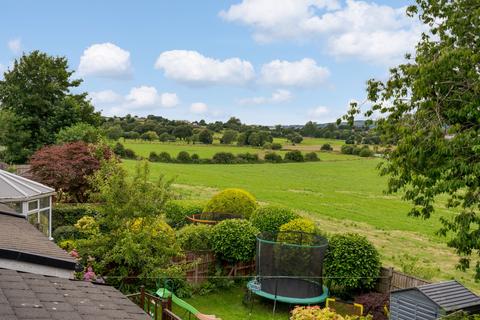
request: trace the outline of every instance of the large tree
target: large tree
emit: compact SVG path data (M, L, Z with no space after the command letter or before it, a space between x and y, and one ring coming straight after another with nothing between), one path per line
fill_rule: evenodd
M24 162L30 155L41 147L55 142L55 136L61 129L79 122L98 125L100 121L100 115L94 112L94 108L89 101L86 93L76 94L71 93L71 89L80 86L81 80L71 78L73 72L68 69L67 59L63 57L53 57L38 51L33 51L32 53L25 55L14 61L13 67L4 74L4 79L0 81L0 129L3 133L0 137L0 144L6 147L4 158L9 162Z
M480 252L480 39L480 2L472 0L417 0L417 4L406 11L410 16L417 16L428 28L417 45L416 54L403 64L391 69L388 81L369 80L368 85L368 97L373 107L365 113L369 117L376 113L382 114L376 124L385 143L396 143L386 155L386 160L381 166L381 174L388 176L388 192L402 192L405 200L411 201L413 205L410 214L428 219L434 211L434 205L440 195L448 198L447 206L458 211L453 217L442 219L444 227L439 232L448 237L448 245L454 248L461 257L459 267L468 268L471 254ZM359 106L354 104L345 119L353 120L354 116L360 112ZM480 265L476 263L477 278L480 278Z

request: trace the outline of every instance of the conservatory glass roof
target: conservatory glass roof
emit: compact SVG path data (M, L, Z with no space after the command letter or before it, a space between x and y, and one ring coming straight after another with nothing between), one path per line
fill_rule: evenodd
M39 183L14 174L0 169L0 202L5 202L22 201L39 198L40 197L49 196L54 194L55 190L51 188Z

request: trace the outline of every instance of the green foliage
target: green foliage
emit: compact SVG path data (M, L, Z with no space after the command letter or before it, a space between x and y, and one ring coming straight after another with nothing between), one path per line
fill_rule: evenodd
M303 137L299 134L294 132L295 133L288 134L286 138L293 144L298 144L302 142L303 141Z
M124 154L124 158L129 159L135 159L137 158L135 153L132 149L126 148Z
M226 130L223 135L220 141L222 144L232 144L237 138L238 132L234 130Z
M356 234L344 234L342 235L335 235L330 238L329 243L329 249L325 258L324 265L325 273L328 279L328 285L337 290L346 294L350 294L359 291L373 289L380 273L381 264L379 254L373 244L368 241L366 237Z
M208 225L195 225L191 224L185 226L178 230L176 234L178 243L183 250L190 251L203 251L210 250L211 248L212 227Z
M408 14L417 17L428 28L417 45L415 54L408 56L408 61L390 70L390 78L385 81L373 80L368 81L367 96L372 108L364 114L371 119L375 113L377 131L381 134L382 141L386 146L397 145L388 150L380 170L381 174L389 177L387 193L402 193L403 199L412 203L410 215L428 218L434 211L434 203L439 200L439 195L447 195L447 207L459 209L460 213L442 220L444 227L440 230L440 234L449 236L448 245L456 250L461 257L459 267L465 269L469 267L469 255L479 252L480 246L477 231L480 225L480 186L479 182L480 172L479 160L480 148L480 110L477 105L480 98L480 79L478 75L480 56L480 43L477 36L480 32L479 5L468 0L452 1L441 1L417 0L417 5L409 7ZM351 110L343 118L351 123L360 112L358 104L351 104ZM480 264L476 264L476 278L480 280Z
M320 160L316 152L310 152L305 154L305 161L320 161Z
M113 126L112 126L107 129L106 129L105 133L108 139L116 141L122 137L124 133L121 127L117 125Z
M214 154L212 158L212 162L214 163L223 164L230 164L235 163L236 159L236 158L232 153L228 152L219 152L215 154Z
M153 152L150 152L148 159L151 162L158 162L159 160L158 161L158 156L156 152L152 151Z
M283 161L282 156L274 152L269 152L265 154L264 159L265 161L275 163L281 163Z
M94 218L90 216L82 216L84 217L80 218L74 226L80 233L87 235L95 234L99 232L99 227L96 222L95 218Z
M231 188L230 189L226 189L215 195L209 200L204 209L203 212L210 213L228 213L232 214L239 215L245 218L249 218L257 206L256 200L251 194L244 190Z
M294 151L289 151L285 154L284 159L286 161L297 162L301 162L305 161L303 154L298 150L292 150Z
M242 163L257 163L260 161L258 155L259 154L243 153L239 153L241 154L237 154L237 162Z
M292 310L290 320L373 320L372 315L363 316L347 315L343 316L328 308L323 308L323 309L318 306L297 306Z
M125 156L125 149L124 145L119 142L117 142L114 146L112 150L116 155L122 158L126 157Z
M261 232L269 232L274 233L278 232L281 226L299 217L298 215L288 208L279 206L270 205L268 206L264 206L257 208L251 216L250 220L253 226L257 228Z
M347 145L342 145L341 149L341 153L346 154L353 154L354 152L355 147L351 145L349 145L345 144Z
M150 182L150 174L148 162L138 163L135 174L129 178L124 169L115 162L110 161L104 164L93 180L96 188L92 198L100 203L99 212L96 217L94 225L88 224L90 229L98 228L98 232L92 232L87 239L78 240L78 250L85 263L88 257L94 257L93 265L95 272L107 277L107 282L127 291L133 288L137 290L140 283L155 287L155 279L166 273L173 257L177 255L180 249L175 241L175 234L172 228L161 219L161 213L172 194L171 183L160 176L156 183Z
M53 144L56 139L56 135L61 129L81 122L96 125L100 124L100 116L94 109L87 97L87 93L72 94L71 89L78 87L82 81L70 79L74 71L68 70L68 60L64 57L53 57L39 51L33 51L20 57L13 62L13 67L5 72L3 78L0 82L0 145L5 146L4 161L8 162L23 163L37 150L46 145Z
M174 142L176 141L176 137L173 135L167 134L169 133L165 132L159 135L159 141L164 142Z
M224 220L213 227L211 241L213 250L218 257L229 262L248 261L252 260L255 254L256 236L258 231L248 220L234 219L227 220Z
M369 157L373 156L373 151L371 151L368 147L364 147L362 148L361 148L358 154L361 157Z
M192 161L192 160L189 153L186 151L182 151L178 153L177 158L176 157L177 162L184 163L191 163Z
M198 138L201 143L208 144L212 144L213 142L213 135L211 131L207 129L203 129L205 130L200 131Z
M323 144L320 149L320 150L325 151L333 151L333 147L330 144L326 143L327 144Z
M278 150L282 149L282 145L279 143L275 143L275 142L271 144L271 149L274 150Z
M86 123L78 123L68 127L64 128L59 131L56 136L56 140L58 144L80 141L88 143L97 143L101 141L103 136L100 130L94 126Z
M56 230L59 226L72 226L82 217L87 215L91 216L95 216L98 210L95 205L87 204L74 204L76 205L68 204L61 204L59 203L54 206L52 210L52 230Z
M157 158L159 162L172 162L172 159L169 153L167 152L162 152L158 154L158 158Z
M277 241L286 243L304 245L312 245L314 240L313 236L318 233L317 227L313 221L309 219L305 218L296 218L280 226Z
M205 204L203 201L185 200L171 200L165 205L164 212L167 223L171 226L175 228L179 228L187 224L186 217L202 213Z
M80 233L74 226L70 225L66 225L64 226L60 226L54 229L52 236L57 244L65 240L74 239L78 239L80 235Z
M154 131L147 131L141 135L141 139L148 141L154 141L159 139L158 134Z

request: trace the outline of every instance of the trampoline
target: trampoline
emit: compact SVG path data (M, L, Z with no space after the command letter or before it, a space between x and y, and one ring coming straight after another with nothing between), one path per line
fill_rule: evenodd
M249 291L264 298L284 303L302 305L309 305L322 303L327 299L329 291L323 284L323 261L328 245L327 239L319 235L299 232L280 232L275 234L269 233L262 233L257 236L256 267L256 277L247 284Z

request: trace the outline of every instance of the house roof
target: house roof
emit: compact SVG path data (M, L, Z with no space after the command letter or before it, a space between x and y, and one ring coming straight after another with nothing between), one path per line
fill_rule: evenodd
M28 262L60 268L64 269L75 270L76 260L50 240L32 225L22 216L18 216L0 213L0 258L3 258Z
M480 297L475 294L458 282L454 280L450 281L424 285L413 288L398 290L391 293L394 294L410 290L418 290L441 308L447 312L469 308L475 306L480 306Z
M134 320L139 319L151 319L146 313L120 292L112 287L89 282L52 277L4 269L0 269L0 314L2 320L39 319L91 320L128 319Z
M49 187L39 183L23 177L14 174L4 170L0 170L0 201L4 202L19 201L23 201L38 198L44 196L53 195L55 192L55 190Z

